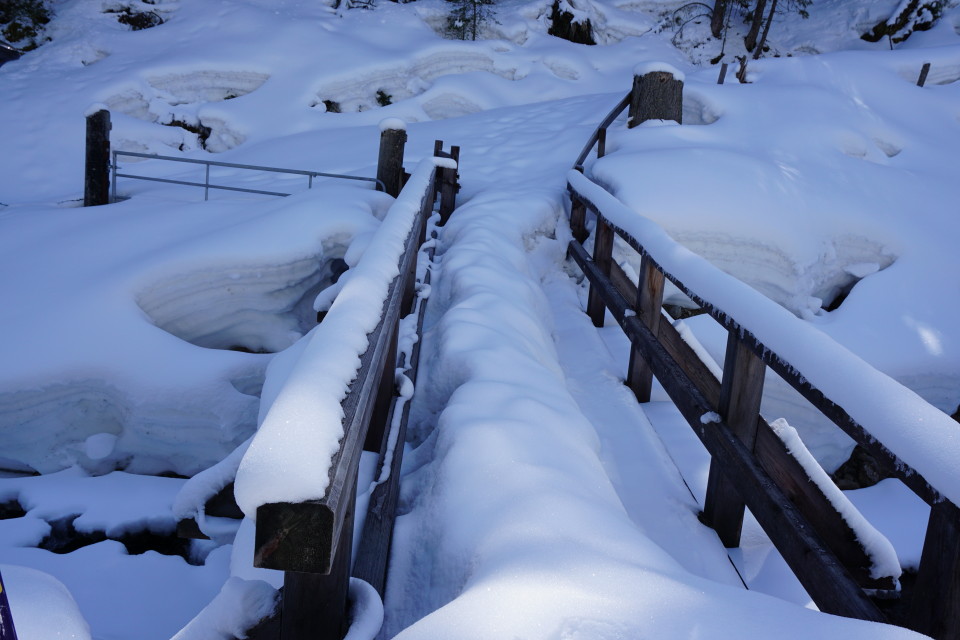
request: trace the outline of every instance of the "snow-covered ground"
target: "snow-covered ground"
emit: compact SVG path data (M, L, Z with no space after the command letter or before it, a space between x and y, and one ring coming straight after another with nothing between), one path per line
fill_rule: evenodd
M565 257L564 191L567 171L595 125L627 90L638 62L667 62L685 73L684 125L610 129L609 157L586 171L677 240L949 414L960 404L960 337L954 212L960 193L955 154L960 142L960 11L951 5L937 27L895 47L857 38L899 3L816 1L809 20L786 15L771 30L772 55L749 65L748 84L716 84L719 41L709 39L703 21L679 28L670 16L682 1L571 3L596 26L599 46L576 45L546 34L550 3L504 0L476 43L441 38L447 6L439 0L340 10L308 0L172 0L149 5L166 23L130 32L102 0L58 0L47 44L0 69L0 248L0 324L5 339L0 374L0 507L0 566L22 637L130 638L170 639L216 597L208 615L182 630L181 638L230 637L272 604L277 574L251 569L250 521L208 543L173 543L174 505L187 477L226 458L265 422L287 363L311 350L314 297L337 278L337 258L355 267L376 240L393 200L351 182L295 179L217 168L211 175L227 184L296 193L285 199L213 192L207 203L199 189L120 179L121 203L81 209L84 115L96 103L111 109L114 149L366 176L374 174L380 120L390 117L408 122L407 169L431 153L436 138L462 147L460 208L439 235L423 348L423 371L415 394L384 624L388 634L406 638L909 637L909 632L817 614L760 531L749 521L743 546L729 555L697 518L708 468L705 455L660 391L642 408L622 384L627 350L616 328L596 330L582 313L584 290ZM905 568L917 566L926 508L892 480L847 495L890 541ZM828 471L844 461L852 445L773 377L763 401L767 419L785 417ZM725 336L702 316L684 322L715 360L722 361ZM200 168L124 161L131 173L196 181ZM926 88L914 86L923 62L933 64ZM210 128L206 143L177 123ZM60 619L36 604L57 597ZM731 35L725 62L744 52ZM838 309L824 309L849 289ZM283 421L298 409L285 401Z

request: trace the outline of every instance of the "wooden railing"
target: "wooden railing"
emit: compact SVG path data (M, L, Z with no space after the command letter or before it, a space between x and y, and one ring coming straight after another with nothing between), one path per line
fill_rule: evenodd
M429 269L424 273L422 282L417 280L417 261L427 233L427 222L439 198L440 223L451 215L458 186L456 162L460 149L442 150L442 142L437 141L434 158L423 161L397 200L420 200L397 264L397 275L390 283L376 328L368 334L368 346L360 358L360 366L341 405L343 436L331 461L317 460L317 465L329 465L329 484L320 498L299 502L270 502L256 508L254 566L285 571L279 619L255 632L257 640L339 640L346 633L349 620L347 600L351 575L370 583L383 598L387 579L389 551L399 491L399 478L410 399L400 398L395 379L398 369L415 384L420 344L416 341L411 354L398 354L399 321L416 313L416 332L421 332L426 298L417 295L418 285L430 285ZM353 549L355 511L360 457L364 451L380 454L376 485L372 490L357 551ZM219 480L199 479L210 487L205 514L216 514L217 502L226 500L234 511L233 484L225 484L236 472L244 451L238 451L211 475ZM178 523L181 535L202 536L196 521L205 508L195 503ZM432 258L433 247L424 250L427 259Z
M818 607L827 613L906 626L937 638L960 638L960 512L954 502L890 449L798 369L755 335L742 312L739 320L721 306L708 301L718 296L685 285L687 279L725 284L734 279L701 260L696 277L682 270L672 272L661 264L671 255L686 251L663 234L656 235L656 252L628 230L640 217L581 173L591 143L568 176L572 236L568 252L590 281L587 312L598 327L609 310L630 340L631 350L627 382L641 403L650 400L651 380L655 376L712 456L703 520L715 529L726 547L739 546L744 507L748 507ZM759 413L765 373L769 367L875 458L888 474L899 479L932 507L921 562L913 585L900 585L892 572L882 572L858 535L858 517L850 518L852 507L838 490L806 470L810 455L795 442L789 447ZM672 283L729 332L722 377L719 381L672 324L661 320L665 279ZM612 258L615 236L642 257L638 280L632 281ZM949 439L960 436L960 428L930 406L931 419ZM751 291L757 317L784 311L771 301ZM588 211L594 219L592 256L585 248ZM901 393L905 401L918 402L911 392L891 382L886 391ZM782 322L796 321L800 337L803 321L787 314ZM862 362L864 373L875 379L879 374ZM604 121L604 130L614 116Z

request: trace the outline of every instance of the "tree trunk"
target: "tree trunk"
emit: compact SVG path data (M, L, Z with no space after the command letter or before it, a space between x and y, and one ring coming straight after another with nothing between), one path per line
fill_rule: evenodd
M770 11L768 15L760 41L753 54L753 59L759 59L762 54L776 10L778 0L772 0Z
M723 30L727 10L729 4L729 0L716 0L714 6L711 16L711 33L716 38L720 38Z
M758 0L751 19L751 27L744 41L746 50L752 52L756 46L758 35L763 24L764 12L768 0Z

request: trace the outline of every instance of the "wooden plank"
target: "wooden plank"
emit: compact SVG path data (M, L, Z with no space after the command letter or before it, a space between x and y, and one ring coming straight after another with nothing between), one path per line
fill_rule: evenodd
M932 506L916 582L909 597L907 626L939 640L960 640L960 508L947 501Z
M753 452L757 434L757 427L766 367L740 340L735 333L729 331L718 412L730 429L744 444L748 451ZM716 530L723 544L728 547L739 547L745 504L733 484L728 478L724 469L725 459L712 458L710 467L704 511L704 520Z
M400 479L406 434L412 402L406 402L403 407L393 452L389 460L386 459L387 450L383 450L378 471L379 476L384 464L389 464L390 472L386 481L377 485L371 493L359 545L354 562L353 575L372 585L380 593L381 599L385 598L389 559L400 488ZM405 374L416 385L419 369L419 357L422 341L418 340L414 345L410 357L410 366ZM422 337L428 299L420 299L417 320L417 335ZM424 277L424 284L431 284L431 272L427 270ZM391 405L390 423L391 425L396 407L396 401ZM428 250L429 259L433 260L434 248ZM401 356L400 368L406 364Z
M633 128L646 121L654 119L665 120L672 120L682 124L682 103L683 81L675 78L672 73L664 71L655 71L639 76L634 76L634 81L629 114L628 128Z
M96 206L108 204L110 196L110 146L109 133L111 129L110 111L102 109L86 117L86 142L84 196L84 206Z
M927 62L923 64L917 83L917 87L924 87L926 81L931 67L931 63Z
M661 312L665 281L663 273L659 270L649 256L643 256L641 262L641 272L639 278L639 295L634 297L634 308L640 319L651 331L656 336L662 316ZM633 391L638 401L642 403L649 402L652 386L653 372L643 359L638 349L632 345L628 367L627 384Z
M609 276L611 268L614 233L609 224L601 218L597 218L594 240L593 262L602 273ZM587 312L596 327L604 326L605 307L599 294L591 284L588 299Z
M886 620L838 560L813 532L813 528L756 461L744 444L724 422L702 424L701 416L715 410L646 326L637 317L626 315L627 303L587 256L584 250L571 242L571 253L600 295L631 341L639 345L643 356L682 414L712 455L727 460L728 475L752 512L813 600L823 612L881 622Z

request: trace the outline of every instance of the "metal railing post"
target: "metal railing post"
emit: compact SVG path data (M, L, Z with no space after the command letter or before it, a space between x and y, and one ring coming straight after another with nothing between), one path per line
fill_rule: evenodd
M208 201L209 187L210 164L205 164L205 180L204 189L205 187L204 196L204 201Z

